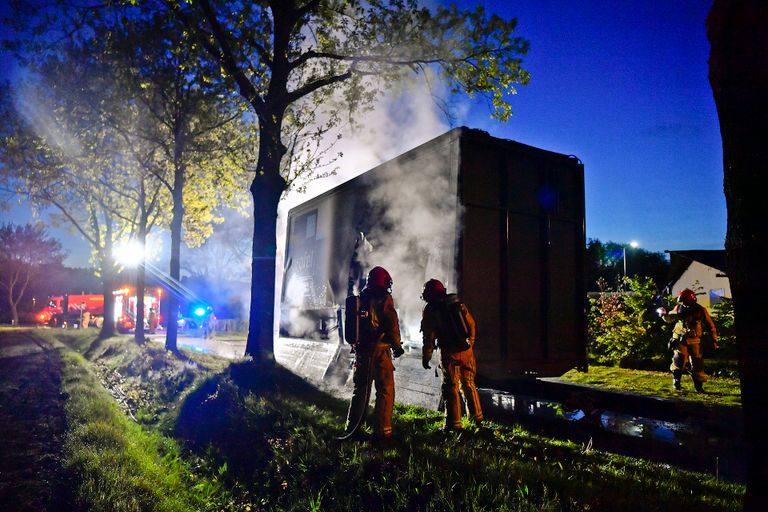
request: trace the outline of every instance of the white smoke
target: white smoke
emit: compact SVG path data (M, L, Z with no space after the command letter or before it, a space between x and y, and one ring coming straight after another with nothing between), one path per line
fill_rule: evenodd
M446 251L455 241L456 193L449 193L447 175L442 161L426 161L419 165L419 175L412 174L413 168L389 168L369 199L382 210L382 218L377 219L381 228L365 234L376 244L369 258L370 266L381 265L389 271L394 281L393 294L405 334L414 341L419 339L419 322L423 303L420 299L422 285L429 278L441 279L448 286L455 286L455 275L435 275L436 269L453 269L452 261L445 261ZM419 78L402 82L379 101L376 107L361 118L359 124L362 128L354 132L346 132L335 148L344 154L338 161L337 175L310 183L305 194L289 193L280 204L278 226L278 247L275 316L279 319L287 216L289 209L310 199L444 133L450 128L441 105L435 98L434 80L430 89ZM446 88L439 88L438 95L446 95Z

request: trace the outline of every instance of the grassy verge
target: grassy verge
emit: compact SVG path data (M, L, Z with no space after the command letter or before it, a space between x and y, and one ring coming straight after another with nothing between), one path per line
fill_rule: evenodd
M635 459L599 452L578 444L536 436L516 426L489 425L479 429L469 426L463 435L446 435L440 431L442 420L438 414L418 408L397 405L394 420L396 436L390 445L378 448L365 441L341 443L334 440L341 427L347 404L331 399L283 370L254 372L247 364L236 364L189 395L179 415L175 435L186 440L186 445L228 465L227 477L240 486L241 500L267 510L550 510L732 510L738 507L743 487L717 481L712 477Z
M739 380L735 378L719 377L713 377L704 385L706 393L699 394L694 391L692 381L686 374L683 378L683 389L679 391L675 390L671 387L671 374L667 372L660 372L601 366L590 366L588 372L580 372L573 370L562 376L562 380L575 383L639 394L679 400L693 401L710 405L718 405L734 407L741 407L741 397Z
M72 408L72 421L94 426L73 431L72 465L93 484L85 485L95 501L101 492L110 497L98 502L120 511L111 500L123 498L124 510L191 510L338 511L357 510L512 511L535 510L733 510L739 507L744 487L717 481L714 477L593 450L588 446L541 437L515 426L489 425L479 428L469 425L462 435L446 435L440 431L442 421L437 412L397 405L394 419L395 439L385 446L374 446L367 440L338 443L347 404L323 393L283 369L258 367L245 363L230 364L210 357L206 364L135 345L126 338L116 338L97 345L70 336L66 341L87 355L114 396L137 394L136 402L123 399L123 410L132 411L143 427L128 419L95 381L97 375L85 369L84 362L76 356L67 356L69 396L99 394ZM126 496L142 497L138 506ZM99 426L105 416L108 426ZM184 448L180 453L176 439Z
M114 399L100 383L90 365L81 355L62 347L63 374L62 390L68 397L65 408L69 430L65 443L64 465L74 485L72 492L75 505L79 510L100 511L180 511L218 509L231 502L229 493L216 480L214 475L208 477L196 474L182 457L179 445L172 439L141 427L121 410ZM68 335L67 341L87 345L88 338L81 335Z

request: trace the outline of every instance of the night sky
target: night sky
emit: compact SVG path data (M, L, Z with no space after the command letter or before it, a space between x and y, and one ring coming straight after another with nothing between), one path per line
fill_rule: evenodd
M519 19L518 34L528 39L532 45L523 66L530 71L533 79L512 98L513 118L505 125L491 119L484 103L463 104L457 124L486 130L492 135L579 157L585 165L587 237L622 243L636 240L645 250L662 251L669 249L723 249L727 213L722 188L722 154L716 110L707 78L708 44L704 26L711 0L662 1L559 0L511 1L461 2L460 6L486 5L488 11ZM67 264L85 266L87 250L74 236L58 230L53 232L72 253ZM24 206L0 213L0 222L24 222L29 217ZM12 63L6 54L1 56L0 76L13 78Z

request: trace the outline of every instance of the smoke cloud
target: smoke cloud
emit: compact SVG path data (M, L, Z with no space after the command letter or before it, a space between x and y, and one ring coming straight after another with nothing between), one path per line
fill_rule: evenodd
M453 269L453 261L445 261L452 255L457 203L455 192L449 191L448 175L445 171L445 159L419 162L417 175L413 173L414 166L389 169L376 185L368 199L380 214L374 221L374 228L365 236L375 245L368 257L369 268L378 265L387 269L394 279L393 294L404 334L410 340L420 342L419 325L423 303L420 298L423 283L430 278L440 279L450 288L455 287L455 275L440 275L440 269ZM403 82L381 99L375 109L362 117L359 124L362 128L354 132L346 132L335 148L342 152L336 175L309 184L305 194L289 193L282 202L279 210L276 318L280 315L280 300L288 210L399 155L440 135L450 128L440 104L435 101L434 89L430 90L417 80Z

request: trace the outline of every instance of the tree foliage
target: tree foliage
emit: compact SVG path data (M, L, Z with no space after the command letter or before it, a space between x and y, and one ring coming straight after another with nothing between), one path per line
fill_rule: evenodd
M624 281L625 292L614 289L603 279L599 279L600 294L595 298L589 299L588 328L588 346L590 355L598 364L625 365L664 356L669 335L664 330L663 323L653 311L661 305L662 300L652 279L647 277L628 277Z
M598 282L601 278L608 283L615 283L624 276L624 256L626 252L626 271L628 276L637 276L650 277L659 289L666 287L670 276L670 264L668 259L663 253L647 251L642 248L634 248L627 244L622 244L611 241L605 242L590 238L587 242L586 255L587 267L587 290L599 290Z
M258 126L258 157L250 190L253 197L253 220L251 306L247 353L257 358L272 358L277 204L288 187L301 188L306 180L327 174L335 132L344 123L355 125L356 114L371 108L377 97L405 76L421 76L429 87L431 80L440 79L453 92L485 98L493 117L506 122L511 113L509 100L517 85L529 82L529 73L522 68L521 57L528 50L528 42L515 36L516 22L487 13L483 8L466 11L451 7L424 8L418 0L269 0L254 2L215 0L155 0L94 4L55 0L33 11L22 7L12 22L38 33L59 33L62 37L84 42L96 32L116 37L137 22L155 21L171 35L165 38L157 31L159 44L144 46L141 39L132 36L134 67L143 84L159 73L143 73L145 67L167 72L182 69L182 77L200 77L203 81L187 92L196 92L221 83L245 102ZM27 47L37 53L52 51L53 34ZM182 50L201 58L174 60ZM182 32L174 31L176 19L185 26Z
M57 30L65 33L55 50L36 44L35 40L21 40L17 49L36 75L34 87L38 95L67 106L55 109L48 124L57 128L76 124L80 129L66 131L77 146L77 155L84 165L74 167L72 154L62 154L59 139L39 138L34 148L6 147L5 154L26 153L31 161L43 151L55 152L53 160L82 184L79 189L96 186L100 194L110 194L110 201L100 201L116 224L112 232L144 244L151 229L158 227L171 229L171 256L169 288L179 291L179 248L183 239L190 247L200 246L212 233L214 224L222 222L218 209L224 205L240 209L246 205L245 185L251 177L255 140L239 96L228 92L220 80L218 67L206 62L178 24L163 11L143 11L119 3L110 7L54 2L47 6L49 16L38 16L19 7L19 20L30 20L35 28L49 35L42 40L52 40ZM19 183L29 184L28 165L13 165ZM85 167L106 169L101 180L92 179L93 172L83 174ZM35 195L39 202L51 201L51 195ZM143 288L143 272L138 272L137 288ZM93 141L90 152L83 151L84 141ZM65 32L66 21L80 20ZM175 296L164 302L173 311ZM170 337L170 348L175 349L175 330ZM80 206L87 206L89 197L81 197ZM137 313L141 317L144 309L139 303ZM70 222L78 215L67 212ZM96 237L86 237L93 247Z
M167 0L163 3L180 19L223 71L225 80L247 101L259 124L259 152L255 178L251 186L254 203L254 226L250 324L246 353L258 359L271 359L273 348L276 208L282 194L297 178L290 171L313 170L317 165L312 148L343 122L354 123L356 113L371 108L376 97L403 77L414 73L428 80L435 75L448 84L451 91L486 97L493 116L505 122L512 112L508 101L517 84L527 84L530 75L521 66L521 57L527 50L528 42L514 35L516 20L504 20L481 9L462 11L455 7L428 9L415 0L368 1L342 0L290 0L241 3L203 0L189 3Z

